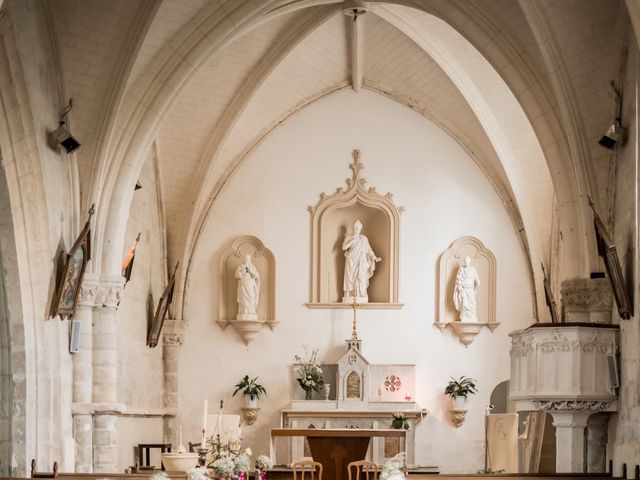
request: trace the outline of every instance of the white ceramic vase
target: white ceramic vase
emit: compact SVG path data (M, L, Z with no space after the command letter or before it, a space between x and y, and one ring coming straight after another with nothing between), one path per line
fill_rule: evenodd
M252 396L245 393L244 398L245 408L249 408L254 409L258 408L258 397L254 395L252 399Z
M465 396L459 396L454 398L454 409L457 410L465 410L466 403L467 399Z

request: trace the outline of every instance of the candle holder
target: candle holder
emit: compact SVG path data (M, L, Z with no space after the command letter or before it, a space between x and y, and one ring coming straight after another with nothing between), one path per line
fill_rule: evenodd
M198 465L203 468L205 468L206 464L206 457L209 450L206 448L198 447L196 450L198 454L199 458L198 459Z

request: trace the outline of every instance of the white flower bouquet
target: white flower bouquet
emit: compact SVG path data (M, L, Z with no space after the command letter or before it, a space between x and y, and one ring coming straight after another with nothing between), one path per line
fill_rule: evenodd
M382 480L405 480L404 468L405 470L405 453L400 453L388 460L383 466L380 478Z
M212 463L212 467L215 473L216 477L221 478L227 478L232 476L235 472L236 466L234 459L227 457L221 457L216 460Z
M295 356L295 361L300 364L296 371L298 383L305 392L305 400L311 400L313 390L314 391L318 392L324 387L324 382L322 374L322 370L317 360L318 349L316 348L309 353L306 347L303 347L304 351L304 357Z
M273 462L270 457L269 457L265 455L260 455L256 458L255 465L256 470L265 471L270 469L273 468Z
M251 464L250 459L250 449L248 454L246 450L245 452L240 454L234 459L235 467L237 472L249 472Z

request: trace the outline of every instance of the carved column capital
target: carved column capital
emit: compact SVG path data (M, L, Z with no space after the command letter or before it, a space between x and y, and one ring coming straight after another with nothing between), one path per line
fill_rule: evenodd
M125 280L121 275L104 275L100 276L92 274L86 274L80 287L80 291L78 299L78 306L92 308L116 308L122 299Z
M171 346L176 347L182 345L184 340L184 335L175 333L163 333L163 346Z
M564 318L566 322L581 322L604 323L611 323L611 314L613 303L613 298L611 288L608 279L604 278L588 279L578 279L566 280L561 283L561 301Z

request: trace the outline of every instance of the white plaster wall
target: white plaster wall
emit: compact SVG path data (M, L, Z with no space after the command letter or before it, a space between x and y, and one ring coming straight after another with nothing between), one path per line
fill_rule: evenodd
M142 233L137 249L131 279L124 291L123 299L117 311L118 333L118 402L123 403L129 413L156 415L152 418L132 417L118 419L118 463L120 471L134 464L133 447L139 443L162 443L162 420L161 415L164 410L163 395L164 384L163 380L162 345L153 349L146 346L148 316L152 316L163 289L166 278L164 263L163 247L156 178L152 157L150 155L143 167L139 180L143 187L134 193L129 216L123 258L128 252L137 234Z
M474 472L483 465L483 412L494 386L509 377L509 332L532 323L532 294L525 254L498 196L469 155L451 137L413 111L370 91L344 90L315 102L283 123L255 149L233 175L216 202L192 260L192 272L187 287L184 315L189 324L180 358L180 401L185 437L197 439L204 397L214 406L220 398L226 400L227 413L238 413L242 399L231 397L233 386L244 374L258 375L268 391L257 424L242 427L245 441L258 454L268 452L269 429L279 426L279 410L287 407L291 395L288 367L304 345L318 346L322 360L336 361L352 328L350 310L310 310L304 306L309 294L310 221L307 206L317 203L319 192L332 193L350 174L349 165L353 148L361 148L365 179L380 192L394 192L396 202L406 208L401 221L401 268L400 299L406 306L401 310L361 310L358 315L364 354L372 363L415 363L417 367L416 401L431 412L417 430L417 463L438 466L445 472ZM437 257L455 240L465 235L477 236L497 257L497 320L502 323L492 335L485 329L467 349L449 333L434 328ZM282 323L272 332L265 328L247 348L232 328L223 331L216 325L220 284L217 266L221 253L237 235L256 234L276 256L277 319ZM440 395L449 376L469 375L479 380L480 393L470 400L468 419L463 428L455 429L449 422L449 403Z

